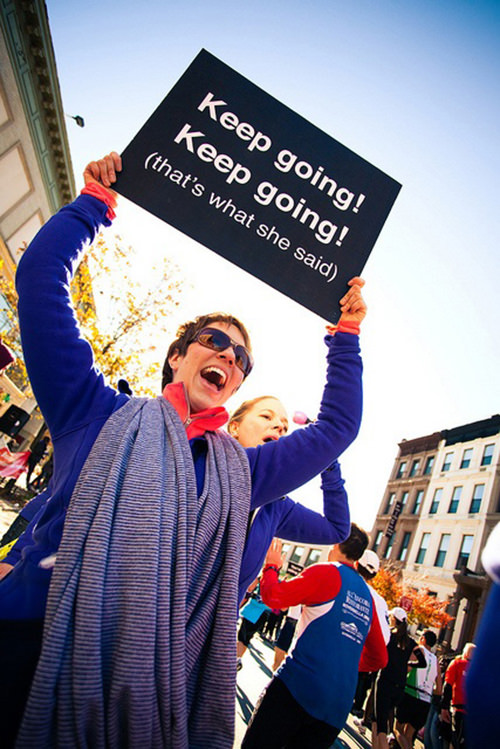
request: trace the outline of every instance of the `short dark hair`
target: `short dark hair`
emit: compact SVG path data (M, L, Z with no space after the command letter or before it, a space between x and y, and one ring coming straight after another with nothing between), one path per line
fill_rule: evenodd
M367 533L355 523L351 523L351 529L349 537L344 541L339 544L339 548L343 555L352 561L356 561L360 559L368 545L369 542L369 538Z
M189 346L194 340L197 334L204 328L215 322L222 322L237 327L242 334L246 347L251 351L250 337L243 323L233 316L220 312L215 312L205 315L196 317L193 321L189 321L183 324L178 328L175 340L170 344L162 371L162 389L173 380L173 373L169 363L169 359L176 351L181 356L185 355Z
M437 637L435 633L431 630L427 630L423 632L422 636L425 640L426 644L431 648L435 645L437 641Z

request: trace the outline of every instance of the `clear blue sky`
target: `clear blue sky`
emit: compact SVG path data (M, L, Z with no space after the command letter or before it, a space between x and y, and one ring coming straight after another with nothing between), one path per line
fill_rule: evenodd
M400 441L483 418L500 411L498 329L500 150L499 142L500 2L362 0L301 3L290 0L244 3L215 2L86 2L47 0L65 112L86 118L84 130L67 121L76 179L88 161L113 149L122 151L201 48L205 48L310 121L402 183L403 188L364 271L369 314L363 326L362 341L365 365L365 410L361 433L342 461L355 519L370 529ZM215 307L233 310L249 324L258 365L240 395L277 394L290 411L301 409L314 415L321 393L323 374L322 321L188 240L127 208L119 229L140 249L172 252L191 286L177 320ZM313 506L320 500L316 488L310 487L296 494ZM219 280L207 285L207 271Z

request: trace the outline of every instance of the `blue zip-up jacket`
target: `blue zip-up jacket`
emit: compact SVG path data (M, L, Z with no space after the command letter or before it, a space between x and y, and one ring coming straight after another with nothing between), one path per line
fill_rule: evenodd
M102 225L109 225L106 205L92 196L83 195L61 210L44 225L22 257L18 268L16 283L19 296L19 315L25 360L34 394L50 430L54 448L54 472L51 483L52 495L37 515L36 527L17 543L22 549L21 558L12 571L0 584L0 619L34 619L43 617L51 572L39 566L41 560L57 552L62 533L66 510L80 471L103 425L109 416L126 402L129 396L111 388L95 367L91 347L81 334L71 305L69 283L85 245L93 240ZM251 508L256 508L290 492L322 471L346 449L358 433L362 406L361 383L362 367L357 336L347 333L338 333L333 337L327 336L327 381L317 422L278 441L247 450L252 482ZM191 440L194 463L199 485L204 475L206 451L203 447L204 440Z

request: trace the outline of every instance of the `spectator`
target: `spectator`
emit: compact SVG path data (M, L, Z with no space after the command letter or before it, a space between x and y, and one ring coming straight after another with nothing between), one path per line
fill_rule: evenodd
M37 464L47 455L47 451L50 444L50 437L44 436L32 446L30 455L28 459L28 469L26 479L26 488L30 489L30 478Z
M42 466L41 470L39 474L32 483L32 488L39 492L46 488L52 476L54 468L54 454L52 453L47 459Z
M252 512L243 553L239 585L239 595L242 599L244 590L252 578L259 573L273 535L294 542L330 544L344 540L350 529L348 501L338 461L334 461L321 475L323 496L323 514L314 511L287 497L281 497ZM252 400L243 402L232 415L228 425L228 431L244 448L252 448L280 440L288 432L288 420L285 408L277 398L270 396L261 396ZM300 611L299 605L289 611L275 647L274 671L276 670L286 655L291 644ZM251 638L260 625L256 622L250 623L244 620L238 634L238 670L242 665L242 657Z
M465 726L466 704L465 682L466 674L475 650L475 645L469 642L465 644L462 654L454 659L448 667L445 674L443 694L441 709L441 720L445 723L451 724L452 732L452 746L456 749L465 749L466 745Z
M342 325L357 327L365 312L358 281L354 281L342 302L341 331L328 338L329 370L322 410L316 423L282 441L246 451L219 429L228 417L223 406L251 371L252 359L247 329L231 315L208 314L182 326L168 350L163 372L163 398L135 399L108 386L94 365L91 348L80 333L69 299L70 279L83 248L114 216L116 196L110 189L122 159L115 153L86 166L84 193L50 219L23 254L17 270L18 308L26 363L32 388L56 446L51 491L33 532L25 532L15 546L22 547L21 559L0 583L0 674L9 687L0 703L3 746L11 746L24 710L19 743L77 745L92 731L93 742L117 746L125 733L131 743L216 746L229 747L233 742L236 665L236 624L238 575L249 510L269 502L304 483L335 460L357 434L361 411L361 368L357 335L342 332ZM331 402L339 386L344 396Z
M293 500L289 497L280 497L251 512L242 560L239 584L239 596L241 601L250 583L259 575L266 553L274 536L292 542L329 545L344 540L349 533L350 527L348 500L338 461L334 461L321 475L321 485L323 493L323 513L316 512ZM240 405L232 415L228 424L228 431L244 448L249 449L278 441L288 433L288 416L283 404L274 396L259 396Z

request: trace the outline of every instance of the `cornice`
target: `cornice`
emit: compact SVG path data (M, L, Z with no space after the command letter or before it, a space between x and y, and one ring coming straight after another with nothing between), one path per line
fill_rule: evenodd
M41 0L0 0L1 24L35 150L51 207L54 212L75 197L75 185L59 84L45 2Z

